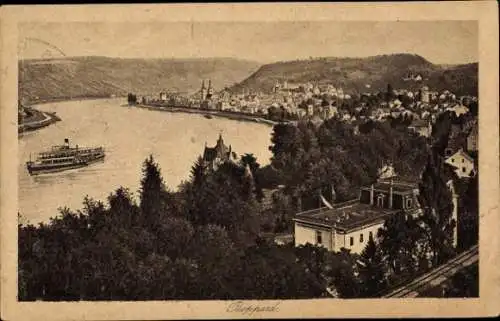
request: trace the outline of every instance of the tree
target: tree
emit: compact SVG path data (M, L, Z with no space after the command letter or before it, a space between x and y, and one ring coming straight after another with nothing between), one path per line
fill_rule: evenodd
M205 169L203 157L199 156L196 161L194 165L191 168L191 181L193 185L198 186L200 185L204 178L205 174Z
M245 168L233 163L227 162L221 165L217 170L206 177L200 186L196 187L195 193L191 194L191 202L185 205L189 208L186 214L189 220L195 225L202 225L211 224L218 225L227 229L232 239L238 238L243 239L248 238L252 239L258 232L258 206L255 196L252 178L245 175Z
M298 259L298 263L303 265L305 270L313 274L318 280L322 278L324 273L324 269L326 260L326 249L321 247L314 246L310 244L302 245L294 249Z
M479 198L478 190L479 186L478 175L476 175L467 182L465 193L460 197L459 206L460 210L457 224L458 234L458 248L461 250L465 250L478 243L479 235L479 208L478 204Z
M271 162L274 168L282 170L282 169L286 168L292 158L295 157L300 147L300 133L297 127L292 125L279 123L281 124L274 125L271 140L272 144L269 148L273 155Z
M451 199L451 193L447 185L446 178L444 174L444 163L441 156L434 154L429 154L428 163L422 175L421 182L419 185L419 192L418 199L422 209L422 213L419 218L425 232L432 256L432 265L436 266L441 264L448 260L454 254L453 241L453 233L456 223L452 216L453 205Z
M117 220L120 220L120 223L129 226L138 222L139 211L136 205L133 201L128 189L121 187L116 190L116 192L108 197L108 202L110 206L110 212L112 216L116 217Z
M259 184L264 190L264 188L271 189L269 188L274 188L283 183L283 181L282 172L277 170L271 165L265 165L267 166L260 167L257 171L256 175L258 176L259 180Z
M137 264L135 272L128 277L124 279L124 283L129 291L126 300L155 300L178 299L178 292L174 285L174 276L175 264L169 257L158 255L154 252L149 254L146 258Z
M323 280L317 278L312 272L306 271L302 265L296 263L298 258L294 253L293 248L281 247L271 243L264 243L247 248L241 257L240 262L235 268L232 278L236 299L298 299L324 296L325 292L325 288Z
M334 287L340 298L358 298L361 292L361 285L357 276L356 256L350 253L350 251L343 248L339 251L341 252L330 253L327 263L327 270L326 274L330 280L329 284Z
M272 206L266 216L272 218L275 222L269 222L269 226L272 226L274 233L293 232L293 223L292 219L297 212L298 209L294 206L293 206L291 197L281 191L279 191L273 194Z
M446 112L439 115L432 127L432 138L433 144L432 149L433 147L434 152L440 155L444 155L445 150L448 145L449 137L452 123L451 116L450 112Z
M247 153L242 156L241 155L240 164L243 167L249 166L249 168L252 174L255 185L255 190L256 196L259 201L262 200L263 196L262 187L260 183L260 178L259 171L260 165L257 161L257 158L252 154Z
M385 99L386 97L386 102L389 103L389 101L393 99L394 97L392 85L389 82L387 85L386 95Z
M370 133L374 128L374 123L371 119L366 122L359 125L359 129L361 133L366 134Z
M472 116L477 117L478 115L478 102L476 101L471 101L469 105L468 104L469 112L470 112Z
M427 248L424 232L415 219L411 216L401 215L393 215L384 222L384 226L377 233L378 242L383 259L389 270L394 275L393 280L398 283L400 279L407 279L413 277L419 268L425 268L426 266L423 262Z
M239 263L239 258L241 254L235 244L230 238L226 228L210 224L198 227L194 236L190 252L193 259L199 267L199 276L197 283L200 297L216 299L231 299L235 294L236 289L233 288L231 278L235 268Z
M385 277L385 270L380 249L376 244L373 238L370 238L366 246L362 252L358 262L359 268L359 275L361 282L361 295L365 297L373 297L386 287L387 283Z
M444 297L451 298L479 297L479 273L478 264L475 264L461 271L460 271L451 278L445 291Z
M242 155L240 159L240 163L242 167L246 167L244 166L249 165L252 172L256 172L260 166L260 165L257 161L256 157L252 154L247 153L243 155Z
M156 232L157 234L157 253L168 256L172 261L176 261L179 258L186 257L189 246L194 234L194 230L189 221L183 218L177 217L171 217L164 215L158 220Z
M143 164L143 177L141 180L141 197L140 208L146 224L151 227L159 216L162 210L162 196L165 192L165 188L159 167L155 162L151 154L150 157L145 160Z
M135 105L137 102L137 98L135 94L129 93L128 96L128 104L131 105Z

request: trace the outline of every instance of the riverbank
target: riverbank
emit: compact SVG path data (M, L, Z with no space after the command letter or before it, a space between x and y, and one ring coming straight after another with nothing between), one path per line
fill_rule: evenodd
M18 125L18 133L22 133L39 129L48 126L61 120L56 114L55 112L43 112L31 107L27 109L32 115L29 117L25 117Z
M102 95L98 96L83 96L61 97L52 97L46 98L30 99L26 98L26 104L30 106L34 106L44 104L61 102L70 101L78 101L95 100L108 99L125 98L126 100L126 96L118 95Z
M218 117L241 121L245 121L264 124L269 126L273 126L279 123L274 121L273 121L250 114L246 114L242 113L225 111L206 110L195 108L178 106L174 107L161 106L155 105L137 104L130 107L135 107L164 112L181 113L199 114L208 117Z
M217 117L240 121L252 122L267 125L272 127L280 122L274 121L251 114L248 114L237 112L210 110L205 110L196 108L181 106L170 107L166 106L146 104L137 104L130 107L135 107L159 111L175 113L186 113L203 115L208 118ZM45 112L38 111L32 107L28 108L38 114L35 118L30 117L30 120L26 120L18 126L18 133L36 130L50 125L61 120L55 113ZM122 97L75 97L71 99L60 98L62 99L39 100L35 102L32 102L32 105L39 105L57 102L70 101L80 101L100 99L111 99L124 98ZM41 118L40 115L44 115Z

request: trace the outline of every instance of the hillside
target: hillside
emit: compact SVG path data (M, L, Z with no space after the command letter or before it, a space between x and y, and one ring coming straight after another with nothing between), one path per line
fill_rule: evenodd
M259 67L258 63L230 58L182 59L127 59L100 57L75 57L75 58L29 60L19 61L19 85L20 97L29 102L48 100L55 100L73 98L108 97L112 95L120 96L132 92L139 94L152 94L156 95L163 90L173 90L190 93L196 91L200 87L202 79L211 79L215 90L224 88L242 80Z
M409 54L395 54L393 55L384 55L365 58L335 58L331 57L314 59L282 62L264 65L248 78L230 89L234 92L240 92L244 89L248 90L270 92L276 82L286 80L290 83L303 83L308 82L331 83L352 93L358 93L366 90L366 85L370 85L371 90L378 90L385 89L389 83L395 88L407 88L412 84L402 80L409 72L420 73L424 78L423 83L429 86L433 90L440 90L447 89L458 94L477 94L478 63L445 67L433 64L420 56Z

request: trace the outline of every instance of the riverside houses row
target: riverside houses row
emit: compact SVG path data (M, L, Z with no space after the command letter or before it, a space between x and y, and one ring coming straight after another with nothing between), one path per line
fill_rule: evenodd
M333 208L324 207L299 213L295 216L295 246L304 245L308 243L324 247L330 251L338 251L342 248L348 249L353 253L361 253L370 238L376 237L378 231L383 225L386 219L393 215L410 215L415 216L420 212L417 199L418 191L417 183L404 181L393 178L380 180L370 186L361 188L358 199L334 205Z

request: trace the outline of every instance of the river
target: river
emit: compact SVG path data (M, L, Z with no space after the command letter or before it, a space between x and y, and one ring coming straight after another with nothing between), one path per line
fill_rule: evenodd
M253 153L261 165L267 165L271 156L269 149L272 127L263 124L225 119L216 117L209 119L197 114L173 113L126 107L123 99L69 101L45 104L34 107L42 111L55 112L63 120L43 129L23 134L19 139L19 213L32 223L45 222L58 214L58 207L67 207L74 210L81 209L85 195L105 202L109 194L121 186L126 187L137 197L140 183L142 163L151 153L159 165L166 185L171 189L176 189L181 182L189 178L191 166L202 153L205 145L214 146L221 132L226 145L232 145L232 149L239 155L246 153ZM65 138L69 138L71 145L88 146L103 146L106 151L106 160L80 169L36 176L29 176L24 163L32 156L55 145L62 145Z

